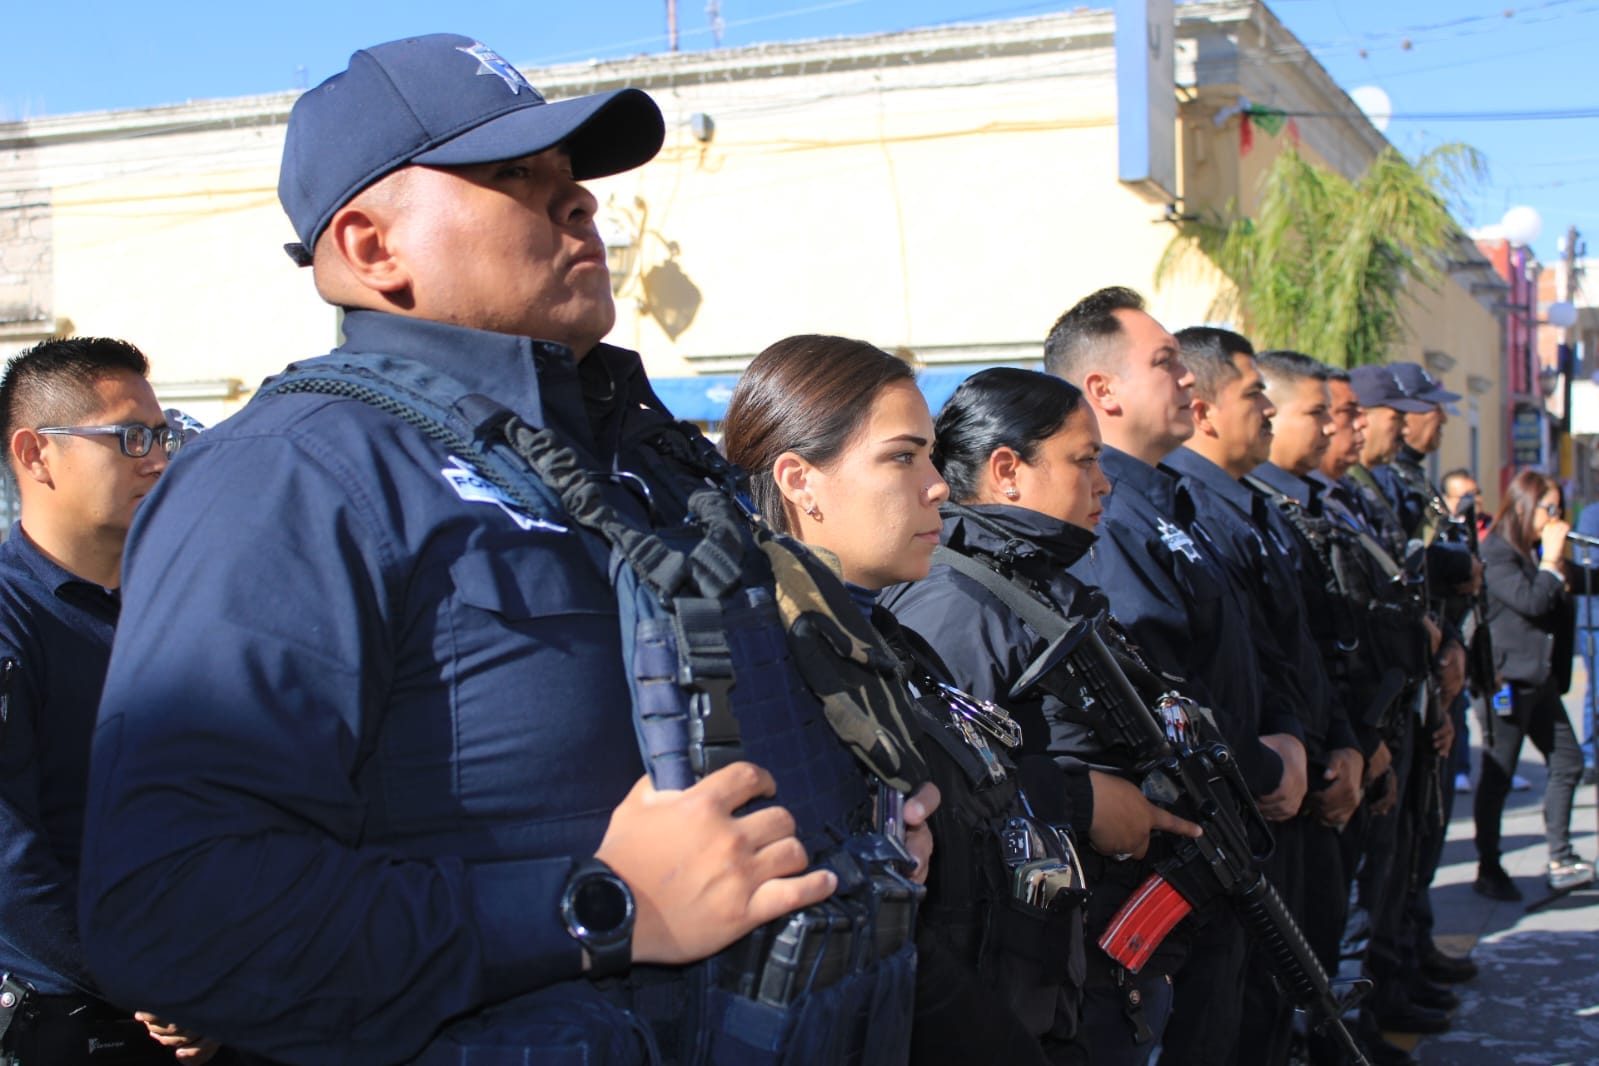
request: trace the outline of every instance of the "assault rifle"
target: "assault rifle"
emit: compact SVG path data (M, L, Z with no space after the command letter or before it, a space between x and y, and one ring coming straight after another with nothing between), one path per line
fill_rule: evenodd
M1284 902L1260 869L1273 844L1269 827L1255 805L1232 753L1196 706L1172 691L1160 697L1153 712L1127 675L1124 663L1148 685L1159 680L1129 656L1117 657L1100 635L1106 615L1072 623L1028 668L1009 693L1014 699L1037 687L1079 710L1107 745L1128 755L1147 797L1202 827L1201 838L1181 838L1113 919L1098 944L1127 970L1137 973L1173 927L1196 906L1224 897L1266 952L1287 995L1310 1015L1313 1026L1335 1039L1355 1066L1371 1066L1341 1018L1369 989L1369 982L1359 980L1343 997L1337 994Z

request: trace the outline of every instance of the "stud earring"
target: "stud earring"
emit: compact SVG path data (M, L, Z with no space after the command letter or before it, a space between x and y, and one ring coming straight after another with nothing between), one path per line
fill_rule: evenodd
M1004 489L1004 495L1009 499L1014 500L1019 498L1019 491L1015 486L1011 486Z
M813 502L809 507L805 509L805 514L815 520L820 521L821 515L818 507Z

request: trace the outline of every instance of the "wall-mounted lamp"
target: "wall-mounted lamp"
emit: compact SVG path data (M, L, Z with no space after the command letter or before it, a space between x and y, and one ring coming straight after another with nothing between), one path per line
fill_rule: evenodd
M1553 301L1546 306L1544 318L1535 318L1535 325L1546 325L1562 330L1571 328L1578 320L1578 309L1570 301ZM1520 312L1533 318L1537 312L1536 305L1513 303L1506 301L1494 305L1494 310Z
M618 205L613 198L599 214L596 223L606 250L606 257L613 295L619 295L637 268L639 254L647 208L642 198L636 196L631 207Z
M714 138L715 130L715 122L709 114L702 112L694 112L689 117L689 127L692 134L697 141L703 144L708 144Z

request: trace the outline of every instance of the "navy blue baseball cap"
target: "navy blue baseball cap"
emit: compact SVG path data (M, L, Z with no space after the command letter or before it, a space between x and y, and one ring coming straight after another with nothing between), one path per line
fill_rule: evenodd
M1461 395L1448 390L1421 365L1410 362L1388 364L1391 370L1407 398L1434 405L1444 405L1453 413L1459 412L1447 406L1461 399Z
M309 265L315 243L335 212L369 184L408 163L446 166L496 162L564 145L571 156L575 178L585 180L622 172L645 163L659 151L665 137L661 110L645 92L630 88L549 103L514 66L475 39L449 34L435 34L381 44L352 54L348 68L302 95L291 110L280 174L278 195L301 241L284 247L300 266Z
M1408 398L1391 369L1387 366L1363 365L1350 369L1350 381L1361 407L1386 407L1409 413L1425 413L1431 411L1435 405Z

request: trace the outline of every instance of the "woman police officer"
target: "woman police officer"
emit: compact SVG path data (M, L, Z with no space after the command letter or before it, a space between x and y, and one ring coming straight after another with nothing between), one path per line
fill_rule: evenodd
M1049 375L1006 367L980 371L962 384L938 417L934 460L949 484L953 503L944 508L943 539L948 550L979 559L1011 580L1021 579L1050 608L1064 617L1088 617L1106 608L1105 595L1070 576L1065 569L1093 547L1101 500L1111 489L1097 462L1101 444L1096 418L1075 385ZM940 654L959 685L981 698L1002 699L1050 642L974 579L936 562L928 578L889 593L884 601L904 624L922 634ZM1055 1062L1144 1063L1158 1040L1170 1005L1170 975L1184 956L1180 940L1172 937L1136 977L1123 971L1097 947L1090 947L1082 1026L1070 1040L1045 1043ZM1084 860L1094 892L1087 909L1088 935L1095 938L1148 871L1141 861L1153 828L1197 836L1197 829L1149 803L1130 782L1114 774L1088 770L1096 805ZM1067 778L1085 772L1084 761L1112 764L1093 731L1055 697L1037 690L1007 705L1022 727L1021 764L1054 763Z
M907 364L860 341L804 335L775 343L751 363L734 394L725 425L727 455L750 471L755 503L775 528L836 556L843 576L896 655L923 714L924 747L944 801L933 825L937 847L918 945L921 952L912 1062L1042 1061L1036 1036L1074 1031L1076 1014L1071 949L1081 920L1072 904L1081 886L1054 826L1088 830L1099 819L1097 786L1085 773L1062 774L1047 757L1023 757L1019 769L1004 752L1020 733L1002 710L975 702L947 684L948 672L923 641L873 605L878 590L925 576L940 535L939 505L948 497L944 482L932 465L932 420ZM1141 851L1149 834L1147 820L1139 832L1117 834L1114 847ZM1036 819L1017 783L1035 779L1045 797ZM984 986L1000 988L1009 1010L996 1003ZM1154 810L1128 785L1138 805Z

